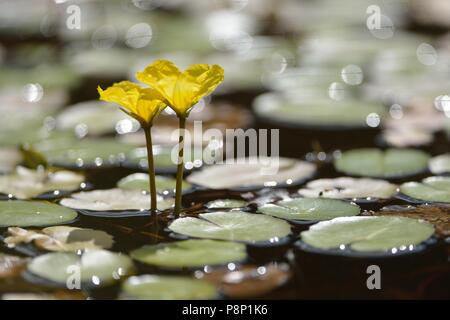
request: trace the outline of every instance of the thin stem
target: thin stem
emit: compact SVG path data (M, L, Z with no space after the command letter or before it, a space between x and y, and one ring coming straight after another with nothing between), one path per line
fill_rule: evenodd
M174 211L175 217L178 217L181 209L182 189L183 174L184 166L183 160L184 150L184 132L186 123L186 119L180 116L179 121L179 130L180 128L179 142L178 147L179 145L178 160L177 166L176 185L175 207Z
M157 196L156 192L155 173L153 154L152 142L151 131L151 126L144 127L144 129L145 134L147 150L148 166L149 186L150 188L150 209L152 212L156 212L157 208Z

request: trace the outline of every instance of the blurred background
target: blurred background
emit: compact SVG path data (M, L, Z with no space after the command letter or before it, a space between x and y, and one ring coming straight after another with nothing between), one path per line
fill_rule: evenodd
M125 162L134 166L145 167L144 139L137 122L112 107L99 107L108 103L98 102L97 85L104 87L125 79L135 80L134 73L159 58L170 59L183 68L193 63L218 63L225 69L225 81L213 96L203 100L192 111L190 121L203 120L203 128L281 128L281 155L303 158L342 149L376 146L417 147L435 154L447 151L450 128L450 2L445 0L342 0L80 0L0 0L0 145L1 171L7 172L22 160L17 147L29 144L53 163L69 167L97 167ZM159 170L164 171L171 166L165 147L171 144L170 135L178 123L168 109L154 127ZM201 159L192 159L185 167L191 169L202 165Z

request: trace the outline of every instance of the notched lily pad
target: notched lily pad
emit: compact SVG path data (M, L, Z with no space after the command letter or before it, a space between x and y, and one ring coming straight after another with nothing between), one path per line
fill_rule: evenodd
M419 202L435 202L450 203L450 177L433 176L424 179L420 182L409 182L405 183L400 186L400 192L413 200L419 200Z
M204 280L199 280L194 278L175 276L141 275L143 276L133 277L126 280L122 286L121 299L128 299L151 300L204 300L217 298L219 295L215 286L209 282Z
M75 288L79 285L84 288L108 285L132 273L134 268L131 259L125 255L104 250L95 250L84 252L81 256L74 253L58 252L48 253L35 258L27 265L27 270L32 276L37 276L39 280L45 280L52 284L62 286L71 285Z
M137 190L149 192L150 187L149 186L148 174L142 173L135 173L123 178L118 182L117 186L122 189L129 190ZM176 179L169 177L157 175L155 178L156 188L158 193L164 194L175 193ZM183 180L182 187L184 192L192 188L192 185Z
M190 175L187 179L188 182L208 188L213 189L255 189L265 187L273 187L281 185L289 185L309 178L314 175L316 169L315 165L307 162L294 159L284 158L280 158L274 159L266 157L252 157L243 159L237 159L235 163L231 164L220 164L212 165Z
M397 191L397 186L384 180L364 178L338 177L340 178L328 179L319 179L307 183L305 187L299 190L298 193L304 197L318 197L338 199L350 199L357 200L374 201L377 199L387 199L392 197Z
M112 236L105 232L100 230L87 229L65 226L56 226L52 227L48 227L41 230L28 230L17 227L12 227L8 228L7 237L3 240L8 247L14 247L18 245L32 243L38 248L50 251L68 251L77 252L81 250L96 249L107 249L111 248L114 242Z
M210 240L193 239L189 240L166 243L162 243L155 245L147 245L135 250L130 253L131 257L141 262L151 265L164 268L191 268L202 267L206 265L221 265L233 262L240 262L247 258L246 246L240 243Z
M69 198L62 199L60 203L63 206L79 210L87 210L99 212L118 211L123 210L141 211L148 210L150 206L150 200L149 195L138 190L124 190L116 188L117 189L98 190L76 193ZM174 202L172 198L164 198L161 195L157 197L159 211L170 208Z
M427 170L428 166L429 155L423 151L411 149L388 149L384 151L379 149L356 149L344 152L339 158L335 159L334 163L336 170L351 175L373 177L384 178L388 179L401 178L418 174Z
M310 221L317 221L333 219L333 218L345 216L354 216L360 214L360 208L355 204L340 200L323 198L295 198L291 199L287 199L279 201L275 203L269 203L258 208L258 212L279 218L297 221L297 220Z
M16 226L20 227L43 226L57 225L72 222L77 216L76 211L53 203L32 201L12 200L0 201L0 227L7 227Z
M450 205L422 205L414 207L409 205L407 206L389 206L383 208L379 211L371 213L376 216L390 216L394 215L398 216L402 216L415 219L421 219L429 222L434 225L435 229L435 233L437 236L445 238L450 236Z
M431 158L429 162L429 168L432 173L436 175L448 173L450 173L450 153L446 154L444 154Z
M84 176L80 174L64 170L52 172L44 169L30 170L24 167L17 167L15 172L7 175L0 176L0 193L10 195L18 199L29 199L38 197L48 192L52 192L52 196L55 198L59 197L62 192L68 192L80 189L84 186Z
M301 233L301 241L309 246L324 252L354 256L355 252L370 256L373 255L399 254L414 250L416 247L431 237L435 231L433 225L425 221L397 216L378 216L376 217L342 217L327 221L320 222L312 226L308 230Z
M283 238L291 234L291 229L289 224L285 221L265 215L259 214L252 214L239 211L222 212L214 212L199 214L199 218L190 217L178 218L168 226L171 231L191 237L233 241L240 241L250 243L264 242L277 243Z
M245 200L231 199L218 199L207 202L205 205L208 209L233 209L246 207L248 204Z

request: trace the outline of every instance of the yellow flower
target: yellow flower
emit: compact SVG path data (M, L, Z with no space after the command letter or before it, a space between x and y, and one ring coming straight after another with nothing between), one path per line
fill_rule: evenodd
M166 104L160 94L156 90L148 88L143 88L133 82L127 81L122 81L104 90L98 87L98 91L100 95L100 100L116 103L120 105L122 110L140 122L141 126L146 127L151 126L154 120L166 106Z
M184 118L188 116L191 107L195 105L201 98L210 94L224 79L224 71L219 65L198 64L192 65L182 72L172 62L165 60L158 60L146 67L144 71L136 73L137 79L148 85L158 91L164 98L167 104L176 112L178 116Z

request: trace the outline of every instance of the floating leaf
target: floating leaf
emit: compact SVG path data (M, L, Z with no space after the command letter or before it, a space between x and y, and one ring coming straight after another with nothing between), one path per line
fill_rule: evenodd
M429 164L429 168L432 173L436 175L440 174L449 173L450 173L450 154L443 154L438 156L437 156L430 159Z
M13 148L0 148L0 173L7 173L13 171L16 166L22 162L22 157L21 153L17 150Z
M176 219L169 226L170 230L177 233L192 237L245 242L253 243L261 241L268 241L275 242L291 233L290 225L285 221L265 215L257 214L252 214L239 211L232 211L230 212L218 212L204 213L199 215L200 218L188 217Z
M30 170L23 167L17 167L16 171L11 174L0 176L0 193L9 194L19 199L25 199L34 198L47 192L55 191L54 196L58 197L61 191L71 191L79 189L84 180L84 176L83 175L68 171L59 171L51 172L42 168L35 170Z
M81 256L74 253L69 253L57 252L44 254L33 259L28 265L27 269L31 274L52 282L65 286L71 278L75 279L74 274L79 275L81 282L81 286L100 286L109 284L131 273L133 269L133 264L130 258L125 255L104 250L85 251Z
M279 158L275 159L263 157L258 158L253 157L249 158L236 160L236 163L230 164L218 164L203 168L201 171L192 173L187 179L188 182L212 189L247 188L259 188L267 186L276 186L280 184L291 184L311 177L316 171L315 165L310 163L293 159L283 158Z
M307 100L307 103L303 103L301 99L294 95L291 97L287 95L270 93L258 96L254 103L253 108L257 115L267 119L272 122L274 121L281 122L293 125L311 127L328 127L337 128L342 127L346 128L359 127L367 127L366 122L366 118L368 114L373 113L383 116L386 112L384 107L380 104L371 104L366 101L350 100L341 101L323 100L317 100L313 101Z
M411 246L418 245L432 236L434 232L434 228L430 223L423 221L404 217L392 216L382 216L378 217L342 217L327 221L320 222L310 227L309 230L301 233L301 238L303 242L313 247L326 250L331 249L343 249L347 247L355 251L366 252L376 252L392 250L405 250Z
M83 192L72 194L71 198L66 198L61 200L60 204L67 207L75 209L80 209L96 211L127 210L144 210L150 207L148 195L138 190L107 189L109 190L98 190ZM157 199L158 203L158 210L164 210L170 208L173 204L173 198L164 198L159 195Z
M16 200L10 200L8 201L0 201L0 227L4 227L17 226L21 227L38 226L56 225L71 222L77 217L76 211L59 205L45 202L26 201Z
M119 188L129 190L141 190L149 192L149 185L148 174L142 173L136 173L128 176L120 180L117 185ZM157 175L155 178L157 193L173 193L175 190L176 181L174 178L163 176ZM193 186L185 181L182 182L182 187L184 191L189 189Z
M301 220L314 221L327 220L343 216L354 216L360 214L360 208L356 205L345 201L333 199L321 198L295 198L293 199L288 199L279 201L273 204L266 204L259 208L258 211L265 214L284 219L293 220Z
M174 276L143 275L138 277L132 277L123 283L121 296L125 299L156 300L204 300L217 298L218 293L214 285L209 282L186 277Z
M284 284L289 280L291 273L287 264L280 264L273 263L263 266L257 266L249 265L237 266L231 271L226 267L219 269L214 268L211 272L203 273L201 278L215 283L228 298L242 299L249 298L259 297L270 292Z
M0 253L0 279L12 277L19 276L24 269L26 265L27 261L27 259L16 256L7 255Z
M186 240L167 243L162 243L155 245L148 245L135 250L131 252L130 256L135 259L144 263L160 267L169 268L187 268L202 267L206 265L215 265L226 264L230 262L239 262L243 260L247 257L245 244L212 240Z
M390 215L402 216L415 219L421 219L429 222L435 226L435 232L437 235L445 238L450 236L450 205L421 205L416 207L410 206L397 206L390 206L382 208L380 211L372 213L374 215L381 215L392 216Z
M385 151L377 149L355 149L341 153L341 157L337 158L334 163L337 170L351 175L386 178L399 178L407 176L411 176L422 172L426 170L428 166L429 155L420 150L406 149L388 149Z
M225 209L240 208L245 207L247 206L247 202L243 200L231 199L217 199L206 203L207 204L205 206L209 209Z
M30 243L32 242L39 248L50 251L71 251L76 252L80 250L105 248L106 249L110 248L113 244L113 237L104 231L89 229L84 229L66 226L56 226L52 227L48 227L41 230L28 230L16 227L12 227L8 228L8 237L6 237L4 241L10 248L25 243Z
M423 201L438 202L450 203L450 177L445 177L433 176L424 179L420 182L409 182L405 183L400 186L400 191L404 194L414 199Z
M397 186L384 180L364 178L338 177L340 178L328 179L319 179L307 183L305 188L300 189L298 193L305 197L319 197L341 199L387 199L392 197L396 192Z
M93 138L77 139L73 137L60 137L62 138L49 139L38 142L33 145L36 150L46 157L49 163L62 166L77 167L87 167L91 166L95 167L106 166L112 166L117 165L124 161L126 154L133 148L128 145L111 138Z

